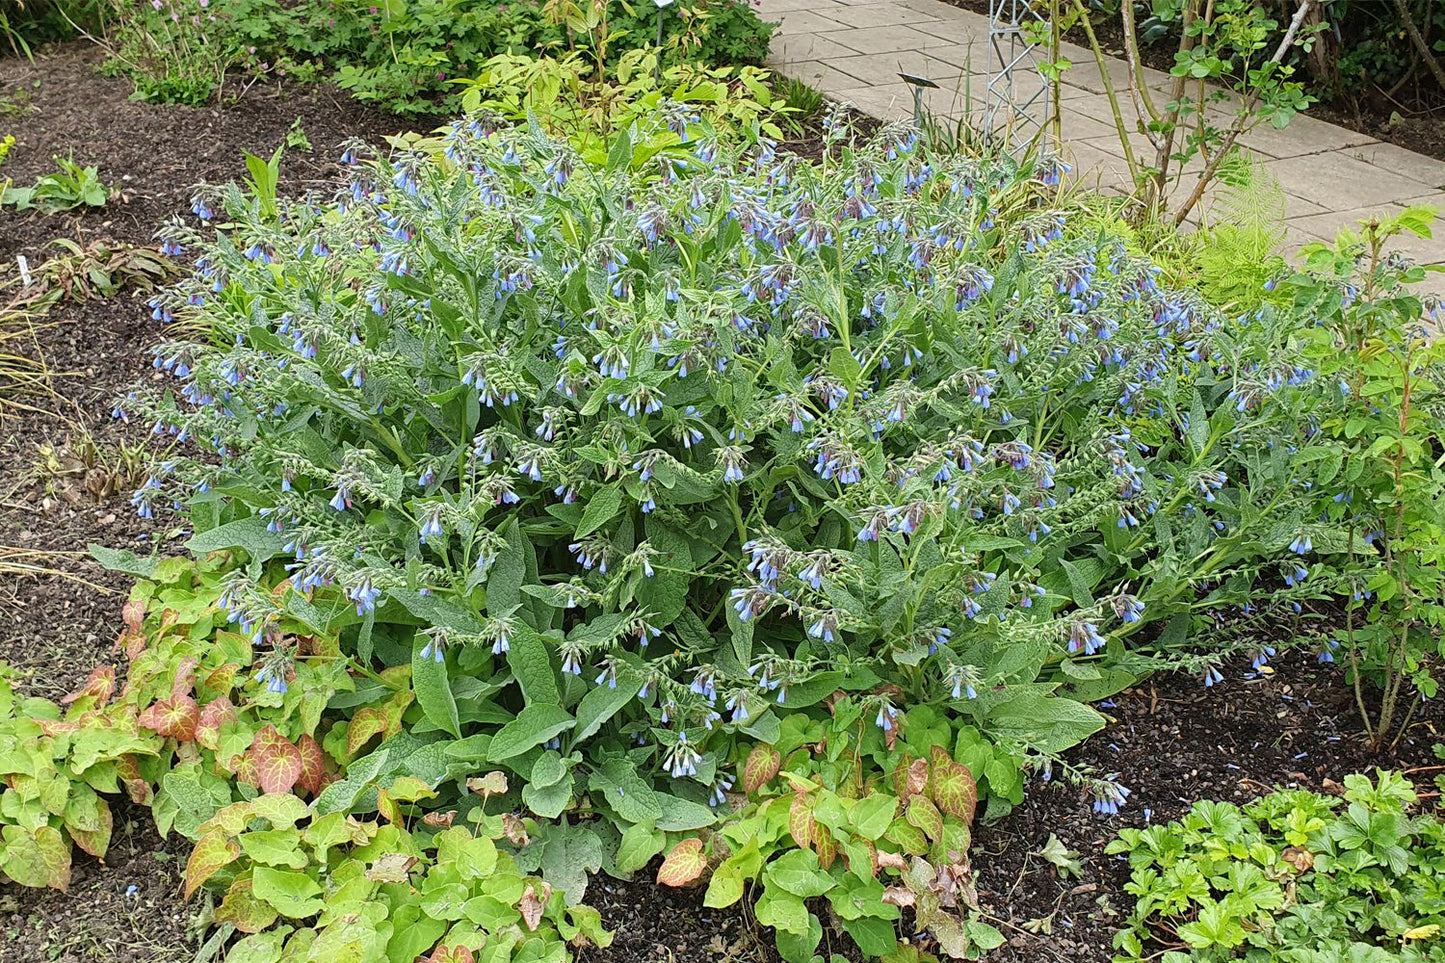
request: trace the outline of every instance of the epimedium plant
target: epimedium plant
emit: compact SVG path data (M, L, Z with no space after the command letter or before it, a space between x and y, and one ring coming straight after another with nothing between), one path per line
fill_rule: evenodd
M395 671L374 690L354 685L345 662L313 638L310 652L285 683L254 662L249 641L216 625L225 619L214 603L234 557L220 552L201 561L148 559L95 547L102 561L141 577L127 602L118 647L130 661L122 686L113 667L101 666L61 706L38 698L17 698L8 680L0 689L0 732L8 737L0 762L0 874L23 885L67 888L73 845L103 858L113 827L112 799L123 793L150 809L162 834L176 831L194 842L185 867L185 896L209 892L202 918L214 927L201 956L238 962L313 959L324 953L410 961L569 960L569 947L610 943L597 912L520 869L534 824L500 810L514 797L500 771L466 781L468 805L444 812L422 811L416 803L437 797L431 786L473 768L459 763L402 755L394 768L374 767L382 779L363 801L321 811L304 801L339 779L336 769L377 736L400 727L411 694L396 699ZM311 735L320 725L331 730L325 750ZM191 547L207 554L204 534Z
M177 225L165 246L196 255L197 274L155 302L155 315L210 334L157 349L176 388L129 397L116 412L151 424L161 452L134 502L143 515L174 499L192 516L199 550L236 553L217 593L271 701L341 710L340 718L291 717L275 734L299 753L303 736L317 742L326 775L313 814L386 812L385 787L409 774L430 794L406 800L430 812L462 807L465 775L493 768L511 775L515 802L543 820L517 860L580 902L588 874L610 862L635 869L666 850L665 881L684 882L717 865L715 901L736 899L737 880L758 879L788 959L810 959L823 921L805 901L822 897L871 955L888 953L895 910L909 905L945 954L974 955L998 936L970 909L966 834L980 800L996 814L1021 797L1021 770L1043 765L1103 724L1086 702L1115 692L1242 605L1312 527L1313 494L1296 477L1312 449L1292 410L1311 383L1290 317L1233 320L1156 282L1153 267L1104 233L1075 233L1049 205L1058 165L930 154L905 127L859 145L834 121L821 163L719 141L682 106L617 133L597 163L533 125L511 129L482 114L450 127L443 148L354 166L354 183L337 199L264 204L234 188L197 194L196 215L231 226L214 241ZM1128 789L1109 777L1090 781L1100 810L1116 811ZM717 832L718 811L736 798L738 768L753 801ZM678 141L637 161L665 124ZM1312 591L1296 583L1271 596L1282 607Z

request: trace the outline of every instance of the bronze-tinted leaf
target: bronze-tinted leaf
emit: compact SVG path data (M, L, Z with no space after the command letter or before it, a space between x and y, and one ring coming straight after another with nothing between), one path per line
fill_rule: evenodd
M677 843L665 858L657 873L657 882L661 885L672 887L684 886L696 880L701 876L707 865L707 858L703 851L702 839L688 838Z

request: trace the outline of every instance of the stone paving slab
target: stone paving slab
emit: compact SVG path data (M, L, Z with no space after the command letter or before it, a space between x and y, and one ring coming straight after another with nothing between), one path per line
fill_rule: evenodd
M756 0L762 17L781 22L766 62L777 71L803 79L833 99L845 101L882 120L902 120L913 116L913 91L897 77L900 71L933 80L940 88L925 92L925 106L938 119L982 118L988 74L997 58L989 39L987 18L936 0ZM1264 124L1239 139L1285 192L1285 236L1291 249L1312 240L1332 239L1338 229L1374 213L1399 210L1410 204L1434 203L1445 213L1445 163L1311 117L1297 117L1283 131ZM1127 193L1132 187L1104 87L1091 51L1066 43L1060 52L1074 64L1062 74L1063 153L1082 183ZM1423 263L1445 263L1445 222L1440 221L1435 239L1401 241L1398 248ZM1128 66L1112 57L1105 62L1127 124L1136 117L1127 90ZM1161 107L1174 81L1165 73L1145 68L1146 84ZM1044 82L1024 66L1015 73L1015 102L1024 100ZM1153 147L1136 130L1129 139L1138 155L1153 156ZM1435 274L1424 288L1445 297L1445 275ZM1227 103L1208 108L1217 118L1231 118ZM1197 161L1185 168L1186 186L1202 165Z

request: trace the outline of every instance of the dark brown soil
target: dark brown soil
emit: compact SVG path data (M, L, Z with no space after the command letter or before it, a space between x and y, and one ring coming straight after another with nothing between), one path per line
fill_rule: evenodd
M85 961L89 963L181 963L192 958L195 949L187 934L192 908L182 903L178 891L184 871L188 847L185 840L174 835L167 841L159 840L149 810L115 804L115 832L104 864L82 854L76 856L69 892L41 891L0 884L0 963L56 963L60 961Z
M1445 160L1445 93L1427 84L1417 84L1390 98L1373 85L1363 86L1359 96L1343 96L1315 104L1306 113L1311 116L1437 159ZM1124 57L1122 21L1118 15L1096 13L1091 22L1103 52L1120 59ZM1167 72L1173 66L1178 37L1140 47L1140 57L1147 66ZM950 4L985 16L989 16L991 0L943 0ZM1064 41L1087 47L1088 39L1082 26L1074 26L1063 34ZM1078 65L1074 69L1095 70L1091 63Z
M1117 817L1094 815L1090 801L1063 780L1030 786L1025 802L1006 818L977 832L972 857L983 907L999 919L1009 943L989 959L1001 963L1110 960L1112 934L1133 903L1123 887L1129 878L1123 858L1106 856L1103 849L1120 828L1174 820L1201 798L1243 803L1279 785L1326 792L1348 774L1371 771L1376 765L1399 770L1433 763L1432 748L1445 728L1445 706L1427 702L1393 756L1375 757L1360 737L1361 725L1340 666L1317 665L1309 654L1298 653L1278 658L1274 674L1246 680L1247 663L1210 689L1196 678L1179 675L1160 676L1117 697L1115 705L1099 707L1114 720L1110 726L1067 755L1071 764L1090 767L1100 775L1115 773L1132 794ZM1080 857L1082 877L1061 880L1053 866L1038 854L1052 834Z

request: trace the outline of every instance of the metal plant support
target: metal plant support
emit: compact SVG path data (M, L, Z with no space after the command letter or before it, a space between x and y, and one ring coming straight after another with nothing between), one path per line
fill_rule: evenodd
M1030 39L1046 35L1049 27L1046 3L1042 0L990 0L990 58L983 118L983 133L988 141L1021 144L1030 142L1036 133L1043 131L1050 115L1050 86L1039 66L1048 52L1047 47ZM1026 79L1020 89L1020 71Z

